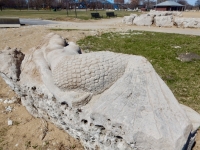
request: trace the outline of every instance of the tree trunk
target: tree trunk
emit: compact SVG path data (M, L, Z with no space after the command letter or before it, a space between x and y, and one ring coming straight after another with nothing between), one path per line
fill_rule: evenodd
M77 15L76 6L76 2L75 5L75 13L77 19Z

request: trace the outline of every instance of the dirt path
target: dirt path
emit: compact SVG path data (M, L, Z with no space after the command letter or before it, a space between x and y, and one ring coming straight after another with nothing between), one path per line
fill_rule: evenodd
M6 104L0 101L0 150L14 150L33 149L37 149L41 148L46 149L65 149L75 149L79 150L84 149L79 142L71 137L66 133L58 129L54 125L47 123L43 120L32 117L26 110L23 106L18 103L10 104ZM69 41L76 41L85 37L89 35L93 36L96 35L100 35L105 32L116 31L123 32L129 30L149 31L162 32L172 33L187 34L200 35L200 29L189 29L167 28L145 27L130 26L121 24L122 18L114 18L112 19L103 19L95 21L81 21L77 20L73 22L59 22L61 23L56 25L34 26L27 26L19 28L12 28L0 29L0 50L4 49L7 46L14 48L20 48L22 52L26 53L29 49L38 45L39 45L43 37L49 33L52 32L56 33L62 36ZM4 100L9 99L15 98L16 96L10 88L6 85L4 81L0 77L0 99ZM197 143L194 150L200 149L200 134L197 137ZM12 120L14 125L8 126L8 119ZM12 111L10 112L5 111L8 106L12 107ZM46 132L46 136L42 139L43 134L44 136L44 131ZM61 29L69 29L67 30L59 30ZM57 31L53 30L50 29L57 29ZM46 130L48 127L48 131Z

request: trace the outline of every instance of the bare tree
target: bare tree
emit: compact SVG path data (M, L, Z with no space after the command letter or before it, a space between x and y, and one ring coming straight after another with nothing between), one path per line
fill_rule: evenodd
M197 0L195 3L195 7L196 5L199 9L200 11L200 0Z
M17 8L15 0L3 0L4 2L4 6L7 8ZM0 0L0 1L1 1L2 0Z
M24 0L16 0L15 2L18 9L21 11L22 8L26 5L26 1Z
M188 5L188 2L185 0L177 0L177 3L187 6L185 5Z
M3 9L4 4L5 6L5 0L0 0L0 6L1 12Z
M157 0L157 4L167 1L165 0Z
M135 8L138 7L139 3L139 0L131 0L130 5L131 8Z
M43 3L42 4L42 0L34 0L34 5L36 9L36 10L40 11L39 10L41 7Z
M52 5L53 1L54 0L45 0L46 8L50 10L51 10Z
M148 9L152 9L156 4L156 1L152 0L144 0L143 3L143 5L147 7Z

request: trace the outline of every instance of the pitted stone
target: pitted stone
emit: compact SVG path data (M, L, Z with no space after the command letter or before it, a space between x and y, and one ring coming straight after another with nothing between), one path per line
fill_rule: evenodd
M3 78L21 98L22 103L30 113L36 117L41 117L52 122L60 128L64 130L74 137L80 139L86 149L119 150L134 150L138 149L147 150L151 149L156 150L175 150L190 148L192 143L194 143L195 135L196 131L200 124L199 118L199 114L188 108L182 108L170 90L155 71L150 63L142 56L119 54L111 52L96 52L85 54L80 54L80 48L74 43L67 43L59 35L50 34L44 39L44 44L30 51L24 58L22 53L17 50L7 50L0 52L0 74ZM15 80L17 76L21 80ZM7 64L4 60L8 60Z
M154 22L156 26L163 27L172 27L174 23L173 20L173 16L157 16L154 18Z

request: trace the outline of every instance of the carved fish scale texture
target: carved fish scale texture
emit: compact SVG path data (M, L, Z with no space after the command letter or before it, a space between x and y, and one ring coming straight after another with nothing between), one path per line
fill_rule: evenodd
M103 91L107 88L111 86L116 80L122 76L125 70L129 57L128 55L120 54L109 52L95 52L91 53L83 54L79 55L67 56L61 60L55 68L54 68L52 72L55 85L64 90L72 89L81 90L92 93L97 94Z

